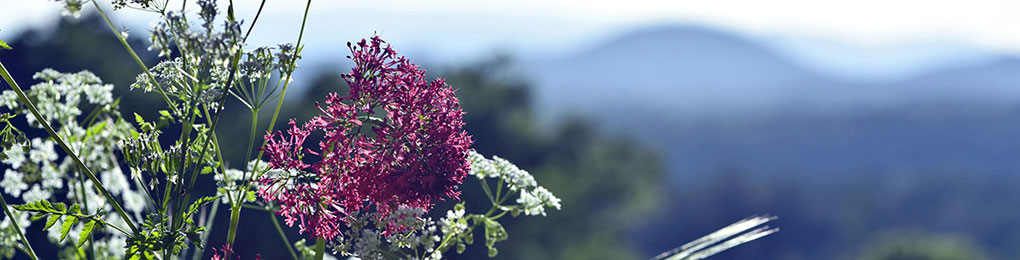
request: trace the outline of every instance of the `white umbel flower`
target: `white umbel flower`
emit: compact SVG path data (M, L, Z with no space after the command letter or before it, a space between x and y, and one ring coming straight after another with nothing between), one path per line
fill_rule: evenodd
M12 167L10 168L16 169L20 168L24 163L26 159L23 149L19 146L14 146L9 149L5 149L4 153L8 158L2 161Z
M34 138L31 143L32 148L29 152L29 158L32 162L39 163L43 163L56 161L58 156L55 150L55 142L48 140L43 141L42 139L38 138Z
M9 169L8 168L5 172L3 179L0 183L0 187L2 187L6 193L15 197L19 197L24 190L28 188L28 185L24 182L23 177L23 173Z
M31 186L33 187L23 194L22 199L27 202L34 202L44 200L48 200L52 197L52 192L48 190L40 189L40 185L36 184Z

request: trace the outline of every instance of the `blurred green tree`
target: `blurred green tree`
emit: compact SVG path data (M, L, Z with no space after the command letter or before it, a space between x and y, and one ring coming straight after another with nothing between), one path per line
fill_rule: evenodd
M988 259L978 248L967 241L956 237L949 236L926 235L910 232L903 232L889 235L879 240L863 252L859 258L861 260L975 260Z

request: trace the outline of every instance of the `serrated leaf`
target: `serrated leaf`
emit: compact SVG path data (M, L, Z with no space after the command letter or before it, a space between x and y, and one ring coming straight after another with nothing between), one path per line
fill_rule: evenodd
M96 220L91 220L84 225L80 234L79 235L79 240L77 244L77 248L80 248L84 243L84 242L88 240L96 224Z
M56 222L56 221L60 219L61 215L53 214L48 218L43 230L47 230L53 226Z
M67 209L67 214L80 214L80 205L78 204L72 204L68 210Z
M190 205L187 215L192 215L197 212L198 209L202 206L210 202L216 201L216 200L220 198L220 196L207 196L199 199Z
M59 241L63 241L66 237L70 230L70 228L78 222L78 218L77 217L72 215L68 215L64 220L61 231L61 236Z
M39 214L35 214L30 217L30 221L33 222L40 220L44 218L49 214L47 213L37 213Z
M89 128L89 130L87 132L88 135L94 135L98 133L104 129L109 121L105 121L105 120L101 122L96 124Z
M250 191L247 193L246 200L248 202L254 202L257 198L255 191Z
M59 213L64 213L66 212L66 208L65 204L61 203L53 203L52 205L54 210L61 212Z
M54 209L52 205L48 201L40 200L42 201L30 202L25 204L17 205L13 205L12 207L18 210L23 211L33 212L54 213L63 213L63 211L61 210Z
M140 115L136 113L134 113L136 123L140 125L144 125L146 123L143 117Z

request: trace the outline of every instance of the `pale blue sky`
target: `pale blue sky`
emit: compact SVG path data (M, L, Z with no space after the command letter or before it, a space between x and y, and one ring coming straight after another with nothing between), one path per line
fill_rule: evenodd
M1020 2L991 0L959 1L913 1L891 0L825 1L796 0L754 1L691 1L639 0L617 1L596 0L576 1L532 0L501 1L479 0L397 0L365 1L313 1L306 52L316 54L305 62L318 63L343 59L345 42L362 38L377 32L404 52L432 62L447 63L487 57L497 51L527 58L564 54L635 27L665 24L697 24L734 32L775 44L777 48L812 67L837 73L890 74L910 71L912 66L924 65L948 59L952 62L970 59L986 51L1020 53L1020 31L1011 26L1020 24L1020 17L1010 11L1020 10ZM251 40L255 45L294 41L305 2L296 0L267 1L265 14ZM27 26L42 26L53 22L59 13L58 3L46 0L0 0L6 8L0 12L0 37L8 39ZM153 20L152 14L129 10L116 14L117 23L139 33ZM259 2L253 0L237 0L240 17L252 17ZM831 50L847 48L854 52Z

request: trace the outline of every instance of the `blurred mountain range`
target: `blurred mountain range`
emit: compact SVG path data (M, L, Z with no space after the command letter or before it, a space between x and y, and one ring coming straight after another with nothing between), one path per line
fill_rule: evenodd
M578 52L562 56L533 59L522 66L538 83L542 106L554 112L579 113L611 113L632 108L649 109L665 109L670 114L686 117L710 117L770 113L780 110L808 110L825 113L850 111L862 108L896 106L906 103L927 102L953 102L1009 104L1020 100L1020 88L1013 87L1020 77L1020 58L1007 54L993 55L987 51L965 47L917 46L913 49L939 49L931 51L906 49L877 51L871 53L846 45L827 46L826 54L813 55L833 57L832 63L846 63L847 56L862 56L855 65L894 69L889 59L925 59L911 56L928 55L928 64L901 65L919 67L908 74L886 80L861 77L835 76L825 72L828 68L809 67L819 62L807 63L775 45L781 44L697 26L659 26L628 32ZM964 60L962 52L969 52L973 58ZM936 52L944 52L941 64ZM797 46L812 45L801 42Z
M1014 188L1020 185L1020 121L1020 57L983 50L955 50L952 57L924 65L896 77L880 78L837 76L798 60L769 42L706 28L690 26L662 26L632 31L570 55L528 60L521 67L535 80L537 105L549 121L567 117L587 117L620 134L630 135L664 153L669 181L666 203L658 219L634 234L633 240L650 255L749 215L767 213L779 215L780 234L723 253L718 259L853 259L867 251L868 245L890 233L914 232L948 234L972 241L993 259L1014 259L1020 255L1011 245L1020 240L1020 212L1013 211L1020 193ZM882 55L874 56L875 67L888 66ZM851 56L856 50L847 49L841 56ZM889 60L901 56L886 51ZM866 65L869 60L862 57L855 62Z
M613 129L636 134L642 139L665 150L677 172L691 174L724 168L741 167L776 173L811 172L813 176L839 172L918 171L951 168L1003 172L1020 172L1020 161L1008 160L1020 150L1020 116L1020 57L1003 54L953 65L933 66L931 70L893 80L835 77L804 66L763 42L711 29L691 26L665 26L633 31L574 54L553 58L531 60L523 67L536 81L537 106L548 115L568 115L590 117Z

